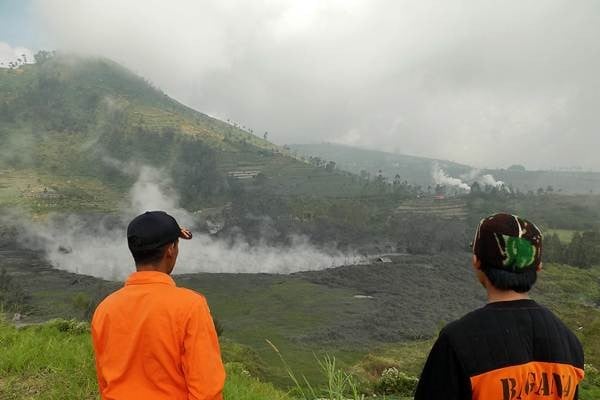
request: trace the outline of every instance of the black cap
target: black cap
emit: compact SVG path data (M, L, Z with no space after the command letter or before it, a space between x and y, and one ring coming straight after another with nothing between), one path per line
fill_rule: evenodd
M182 232L180 227L175 219L164 211L149 211L134 218L128 226L127 231L128 246L131 251L140 251L157 249L169 243L175 242L180 237L186 239L188 238Z

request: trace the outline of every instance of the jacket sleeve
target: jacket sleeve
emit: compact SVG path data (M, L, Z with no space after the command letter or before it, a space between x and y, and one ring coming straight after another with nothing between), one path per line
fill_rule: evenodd
M463 400L471 399L471 390L469 378L463 371L463 369L451 345L447 336L442 331L433 346L424 367L415 392L414 400L437 400L441 399L450 400Z
M191 310L187 322L184 335L183 368L187 386L189 400L222 400L222 394L225 378L225 373L221 357L218 340L213 321L206 301L203 297Z

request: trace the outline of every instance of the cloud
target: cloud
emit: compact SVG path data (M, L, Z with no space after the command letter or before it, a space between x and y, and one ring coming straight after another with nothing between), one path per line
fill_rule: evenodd
M26 60L28 62L33 62L34 58L33 53L30 49L23 47L13 47L6 43L0 41L0 68L8 68L8 64L12 62L16 62L20 59L22 63ZM25 59L24 59L23 55L25 55Z
M579 165L600 170L600 160L597 156L600 95L600 7L598 1L532 0L502 2L483 0L440 2L429 0L270 0L259 2L224 0L176 0L168 2L153 0L92 0L80 3L67 0L37 0L32 3L40 25L61 49L106 55L122 63L153 81L168 93L199 110L252 127L257 132L267 131L276 143L337 141L405 153L460 161L482 167L522 164L532 168Z

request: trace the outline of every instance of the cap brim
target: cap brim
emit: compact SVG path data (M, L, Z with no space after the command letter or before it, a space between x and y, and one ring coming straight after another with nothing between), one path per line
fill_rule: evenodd
M186 240L188 240L192 239L192 235L193 236L191 231L186 229L181 229L180 231L179 238Z

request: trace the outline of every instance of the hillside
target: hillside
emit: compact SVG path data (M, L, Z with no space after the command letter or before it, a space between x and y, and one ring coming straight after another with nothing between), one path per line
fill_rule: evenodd
M380 170L382 175L390 180L394 179L396 175L412 184L424 187L435 184L432 175L433 167L438 166L450 176L460 178L470 185L474 179L470 176L476 168L470 166L448 161L398 154L366 149L331 143L320 144L295 144L288 146L292 151L305 158L316 157L329 161L334 161L339 168L357 174L366 171L373 177L378 175ZM536 191L540 188L546 190L549 186L554 191L576 194L600 193L600 172L546 171L530 171L516 167L507 169L485 169L476 171L480 177L489 173L498 181L502 181L513 187L525 192Z
M0 69L0 206L23 206L37 213L79 209L105 211L114 210L123 194L131 185L140 166L145 165L163 169L171 177L184 205L194 209L227 202L242 189L268 191L279 195L314 194L325 196L358 190L349 175L314 167L291 156L286 151L234 124L224 122L191 109L175 101L143 79L110 60L58 54L39 59L36 64L22 66L17 69Z
M292 151L305 158L316 157L329 161L334 161L339 168L359 175L362 171L366 171L373 177L377 176L380 170L383 175L392 181L397 173L402 180L406 180L410 183L425 187L432 184L432 169L435 163L451 175L456 176L466 173L472 169L468 166L453 162L384 152L331 143L322 143L320 144L293 144L288 146Z

